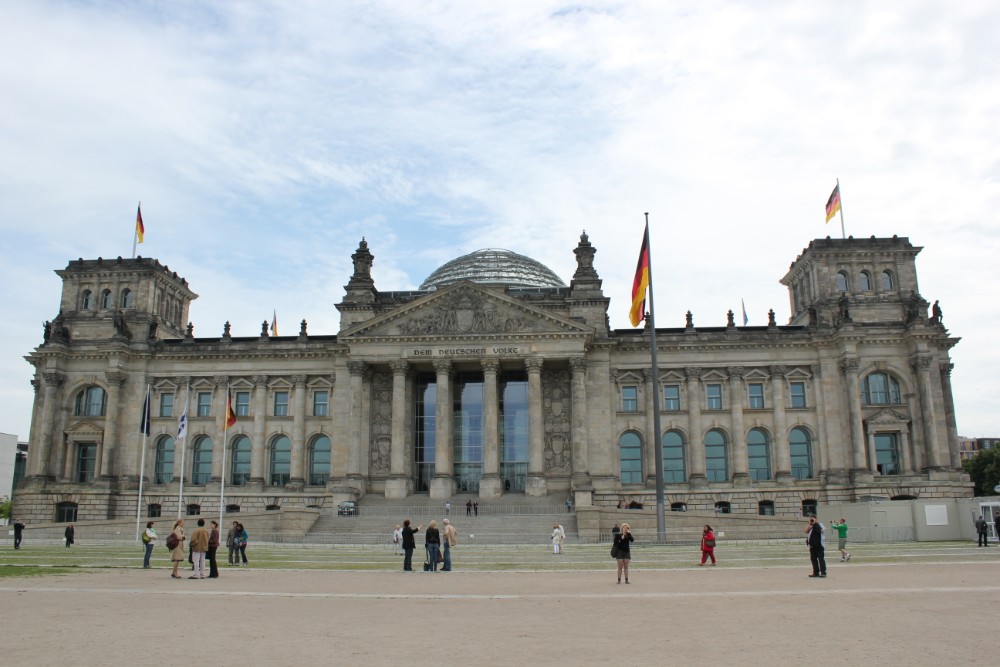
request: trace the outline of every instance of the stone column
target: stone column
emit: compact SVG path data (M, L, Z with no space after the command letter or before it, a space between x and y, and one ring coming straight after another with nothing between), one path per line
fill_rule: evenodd
M859 361L856 357L845 357L841 363L841 369L844 375L848 394L847 398L849 417L849 429L851 440L852 464L852 475L856 480L858 472L871 474L875 470L866 462L865 439L858 373Z
M643 368L642 372L644 380L645 402L645 442L644 461L645 477L647 486L655 489L655 459L657 448L657 435L655 431L654 411L659 408L654 404L653 391L654 375L651 368Z
M227 389L229 385L229 376L220 375L213 378L214 389L213 402L215 409L215 418L216 432L213 442L211 484L219 484L224 473L224 466L232 464L228 459L226 418ZM214 446L217 442L222 446Z
M869 468L872 473L877 474L878 472L877 452L875 438L876 433L869 427L866 434L867 438L867 446L868 456L867 463Z
M265 477L267 473L265 457L268 450L265 433L267 414L268 375L259 375L252 378L254 385L253 408L253 440L251 452L251 469L250 480L247 490L259 492L268 481Z
M434 364L436 375L436 396L435 472L431 482L430 497L441 499L453 497L455 488L453 464L453 410L450 377L453 363L449 360L436 360Z
M305 442L306 435L305 430L305 416L307 408L307 391L306 382L307 376L300 374L291 377L294 387L294 398L292 434L292 444L289 483L286 488L301 491L306 484L305 473L307 466L305 460L308 455L308 449Z
M729 382L729 394L731 425L732 449L732 477L734 486L750 486L751 482L748 474L748 462L746 438L743 415L743 401L745 394L742 367L729 367L727 370Z
M503 491L501 478L499 474L500 467L499 416L498 375L499 365L498 359L486 359L482 361L484 390L483 399L484 403L483 472L479 492L480 497L486 499L495 499L500 497Z
M103 439L100 449L100 467L95 473L95 478L112 479L117 472L113 469L116 467L119 418L121 413L120 404L121 389L127 380L126 374L120 371L106 371L105 376L108 386L107 406Z
M358 492L364 491L358 486L362 483L361 476L361 466L363 447L362 436L364 413L364 383L368 368L366 362L354 360L347 363L350 376L350 405L347 450L348 448L347 470L348 485Z
M28 477L46 480L56 479L57 473L50 461L54 436L55 418L61 412L58 408L59 388L64 382L65 378L60 372L44 372L42 376L44 383L43 399L41 408L43 417L39 442L29 448Z
M589 490L591 486L587 445L588 441L587 422L587 410L586 376L587 362L583 356L570 358L572 406L572 447L573 485L574 491Z
M929 469L938 470L950 464L950 459L946 460L941 454L939 447L936 427L937 421L937 412L933 397L930 374L931 358L926 355L915 355L910 362L917 376L924 429L924 441Z
M810 366L810 370L812 374L813 405L815 409L817 421L816 429L811 439L812 450L811 454L813 463L814 473L818 478L819 471L828 471L832 465L829 443L829 432L825 407L822 365L817 363Z
M689 470L688 479L691 487L703 487L707 486L705 454L702 432L703 431L701 406L702 397L701 368L691 367L685 369L687 377L687 390L689 425L688 432Z
M541 373L544 360L538 357L529 357L525 362L528 374L529 434L529 448L528 477L526 483L526 494L532 496L542 496L546 494L546 482L544 476L544 438L543 427Z
M408 361L397 359L390 362L392 377L391 437L390 454L390 476L385 485L385 498L401 499L408 496L410 491L409 478L405 469L407 444L406 439L406 391L409 368Z
M787 430L787 419L785 403L786 371L785 366L771 366L769 369L770 373L774 431L773 435L772 450L775 479L779 484L788 485L794 481L791 472L790 455Z
M951 375L954 365L950 363L941 363L939 368L944 402L944 406L947 429L949 460L953 469L962 470L961 457L959 452L958 435L951 381Z
M913 464L911 460L910 451L910 443L908 430L905 426L900 429L900 473L904 475L914 472Z

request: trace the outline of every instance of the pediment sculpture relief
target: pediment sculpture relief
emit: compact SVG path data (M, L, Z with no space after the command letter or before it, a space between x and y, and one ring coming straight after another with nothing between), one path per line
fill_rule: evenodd
M468 334L485 333L514 333L539 330L538 322L506 305L491 299L483 294L471 291L461 291L446 296L436 301L429 308L410 318L401 321L396 325L400 334L411 335Z

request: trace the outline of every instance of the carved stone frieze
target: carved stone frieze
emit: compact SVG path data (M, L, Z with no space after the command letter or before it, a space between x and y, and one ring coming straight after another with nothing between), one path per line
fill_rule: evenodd
M516 333L539 330L537 323L509 305L490 298L482 292L466 289L453 292L434 302L427 312L422 311L397 323L398 331L405 335L415 335Z
M375 476L389 475L390 471L390 461L392 414L392 378L389 373L378 371L371 374L371 409L370 432L370 475Z
M545 472L566 473L571 472L572 456L571 446L572 414L571 378L569 372L561 370L542 373L542 392L544 423L544 460Z

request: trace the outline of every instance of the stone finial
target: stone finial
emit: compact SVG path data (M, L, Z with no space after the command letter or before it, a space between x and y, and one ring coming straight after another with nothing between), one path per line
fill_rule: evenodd
M733 309L729 309L727 313L727 328L735 328L735 321Z
M774 309L769 309L768 314L768 327L776 327L776 318Z
M307 337L307 322L304 318L301 322L299 336L302 337Z
M269 338L269 322L265 319L262 324L261 334L260 337L263 338Z
M194 338L193 331L194 333L194 328L193 323L189 322L186 329L185 338L190 339Z
M693 319L693 315L690 310L686 312L686 322L685 326L689 329L694 329Z
M594 267L594 257L596 250L589 241L589 238L585 231L581 235L579 244L574 251L577 261L577 268L573 278L574 281L587 279L593 280L599 277Z
M224 325L223 333L221 338L227 339L231 338L231 323L227 320Z

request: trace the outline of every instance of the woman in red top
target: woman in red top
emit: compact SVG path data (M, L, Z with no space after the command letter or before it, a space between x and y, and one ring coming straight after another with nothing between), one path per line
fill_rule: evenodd
M702 554L701 559L700 566L703 566L708 558L711 558L711 564L716 566L716 559L714 555L715 539L711 526L706 524L703 530L703 535L701 541L701 550Z

